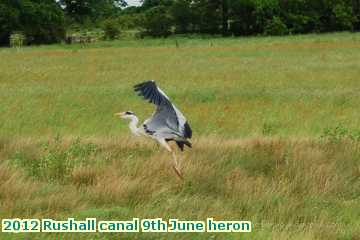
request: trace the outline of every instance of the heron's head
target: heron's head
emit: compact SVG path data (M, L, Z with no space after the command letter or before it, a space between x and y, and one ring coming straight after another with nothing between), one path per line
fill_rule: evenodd
M125 111L127 112L123 112L115 113L114 115L124 119L132 119L136 116L135 115L134 113L130 111Z

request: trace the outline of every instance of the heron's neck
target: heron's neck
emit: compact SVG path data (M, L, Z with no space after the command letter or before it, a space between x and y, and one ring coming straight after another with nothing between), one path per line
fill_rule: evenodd
M139 127L138 129L137 125L139 121L138 119L134 114L134 117L133 115L129 124L129 127L131 131L134 135L138 136L140 135L139 131Z

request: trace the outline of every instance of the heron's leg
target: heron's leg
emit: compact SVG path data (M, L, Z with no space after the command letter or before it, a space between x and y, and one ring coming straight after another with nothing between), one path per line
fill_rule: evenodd
M174 162L173 168L178 177L182 180L184 180L182 173L180 169L180 165L178 161L177 162L177 158L176 155L175 150L172 149L172 153Z
M177 176L182 180L184 180L183 176L181 172L177 167L173 166L173 168Z
M162 146L170 152L172 152L172 150L170 146L168 144L165 139L156 139L160 144Z
M183 177L180 170L179 171L179 167L175 152L171 147L166 141L165 139L159 139L158 142L172 154L173 161L173 163L174 161L173 168L175 172L178 176L179 178L183 179Z
M172 151L171 151L174 163L174 164L178 169L180 167L179 162L178 162L176 154L174 150L172 148Z

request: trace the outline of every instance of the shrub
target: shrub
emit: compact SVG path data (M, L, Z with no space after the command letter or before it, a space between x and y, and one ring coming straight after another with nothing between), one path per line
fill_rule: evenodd
M334 6L333 11L333 12L335 19L336 30L353 30L353 24L356 20L356 17L354 17L353 11L351 7L350 6L346 6L343 4L338 4Z
M133 29L137 28L138 25L137 24L139 21L139 15L141 14L123 14L125 15L120 15L117 19L118 22L121 29Z
M287 22L289 26L289 32L296 34L303 33L311 32L315 30L315 23L313 22L317 21L317 20L308 16L300 14L293 14L289 13L287 17Z
M30 176L35 177L41 180L53 182L64 183L72 177L74 169L85 167L92 163L98 151L98 147L94 144L90 143L81 143L80 139L77 139L70 143L70 145L66 146L60 136L56 136L53 141L47 142L41 145L42 147L40 155L30 156L24 151L18 151L12 158L13 162L18 166L24 168Z
M265 35L284 35L289 33L287 32L289 32L287 27L280 18L281 17L274 16L271 21L270 19L266 24L264 32Z
M118 23L115 19L108 19L103 22L104 39L108 39L112 40L115 39L119 36L120 32L119 28Z
M257 33L261 33L264 34L266 26L270 24L273 24L274 20L278 20L278 16L282 16L282 12L280 7L279 0L254 0L254 6L253 14L255 17L255 26L254 28Z

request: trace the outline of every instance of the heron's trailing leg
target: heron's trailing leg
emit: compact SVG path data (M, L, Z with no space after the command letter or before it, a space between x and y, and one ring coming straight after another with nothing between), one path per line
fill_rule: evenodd
M159 143L167 149L172 155L173 160L174 164L173 163L173 168L178 177L183 180L183 176L182 175L179 167L180 167L177 160L175 152L167 143L165 140L166 139L163 139L159 140Z
M180 170L180 165L177 160L176 155L174 151L172 151L172 154L174 162L173 168L176 174L177 174L179 178L183 180L183 178L182 174Z

